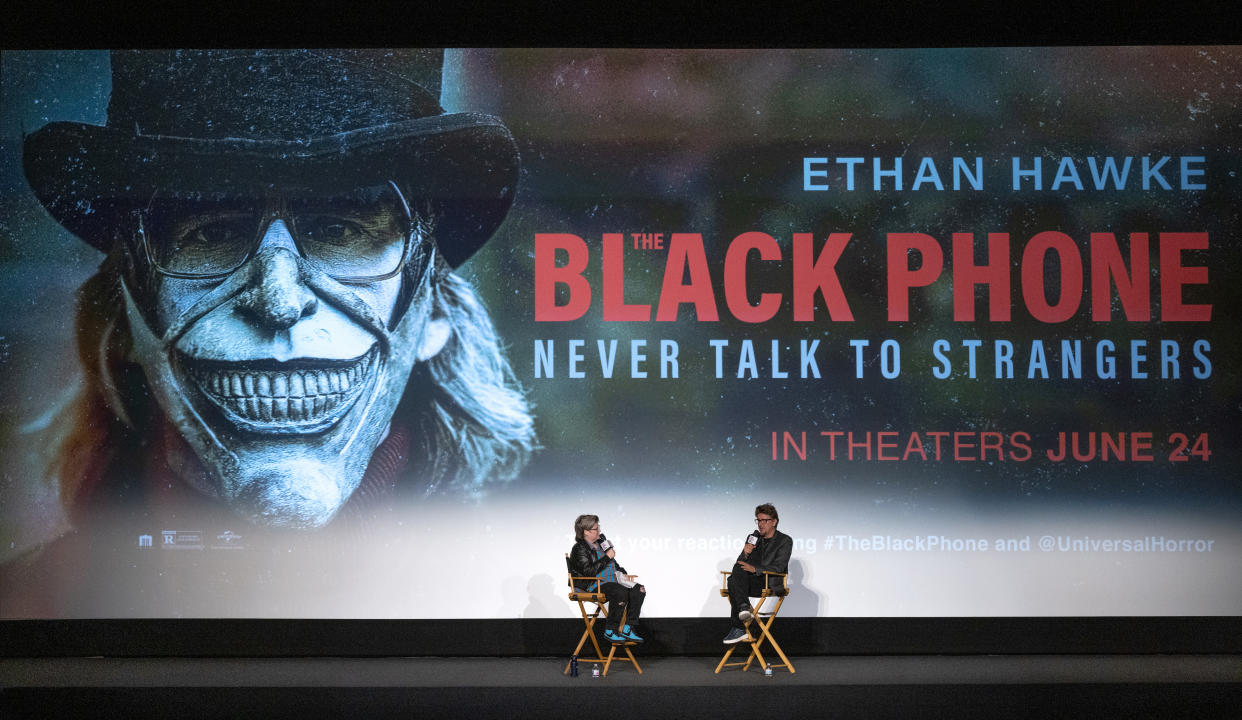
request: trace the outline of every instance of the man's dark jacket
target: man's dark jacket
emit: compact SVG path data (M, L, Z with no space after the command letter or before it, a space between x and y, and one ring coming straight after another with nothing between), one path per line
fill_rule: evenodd
M570 552L569 565L573 576L596 577L611 563L615 566L615 572L619 574L627 574L625 569L606 555L601 556L597 554L594 548L584 540L577 540ZM589 589L585 587L576 586L576 589Z
M760 537L755 548L748 557L744 552L739 553L737 560L746 562L756 567L756 576L761 577L763 572L787 573L789 560L792 552L793 542L791 537L777 530L771 538ZM773 578L772 588L780 587L781 578Z

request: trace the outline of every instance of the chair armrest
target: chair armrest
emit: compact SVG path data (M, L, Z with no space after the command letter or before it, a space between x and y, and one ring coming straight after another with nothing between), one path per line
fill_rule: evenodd
M782 588L787 589L787 585L786 581L789 573L779 573L768 571L762 571L764 578L764 587L765 591L770 590L770 581L772 577L778 577L782 579L782 583L781 584Z
M587 585L593 583L597 584L596 590L586 592L599 592L599 588L602 584L597 576L576 576L570 575L569 580L570 588L577 592L578 581L584 581L580 584Z

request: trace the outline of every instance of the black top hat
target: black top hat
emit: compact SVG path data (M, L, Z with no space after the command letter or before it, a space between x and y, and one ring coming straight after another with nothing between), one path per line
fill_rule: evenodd
M397 183L410 198L434 201L442 213L435 234L441 252L455 268L485 243L505 218L515 193L519 164L515 141L498 118L475 113L446 114L438 102L443 50L164 50L112 52L113 85L105 127L68 122L50 123L24 139L24 165L27 178L39 200L62 225L105 253L113 241L118 216L164 190L245 193L272 187L306 189Z

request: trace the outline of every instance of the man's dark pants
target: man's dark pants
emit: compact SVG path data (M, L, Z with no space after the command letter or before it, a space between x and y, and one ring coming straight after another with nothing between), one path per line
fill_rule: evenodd
M737 617L741 609L750 605L749 598L759 596L764 588L764 575L760 573L750 574L739 565L735 565L728 579L727 584L731 609L730 619L733 627L739 629L745 629L745 624ZM779 583L779 579L773 579L772 583Z
M624 607L628 607L627 623L633 626L637 625L645 595L642 585L635 585L629 588L619 583L611 582L604 582L601 588L608 601L608 616L605 626L607 630L620 631L620 622Z

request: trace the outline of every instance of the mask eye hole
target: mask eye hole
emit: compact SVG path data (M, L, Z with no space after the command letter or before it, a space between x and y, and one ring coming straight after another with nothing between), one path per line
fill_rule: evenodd
M193 199L169 197L153 200L140 216L140 229L147 253L155 266L166 274L183 277L212 277L228 274L244 263L252 249L259 220L255 211L237 203L227 206L219 202L205 202Z
M144 249L157 270L169 276L193 279L219 278L238 269L261 246L263 228L276 219L284 219L293 234L299 255L308 263L342 283L368 283L392 278L411 260L419 262L420 277L428 258L421 241L413 249L410 245L430 232L430 221L414 220L409 204L394 183L352 189L339 194L325 193L274 194L261 197L233 197L207 196L202 193L156 193L139 216L139 231Z

